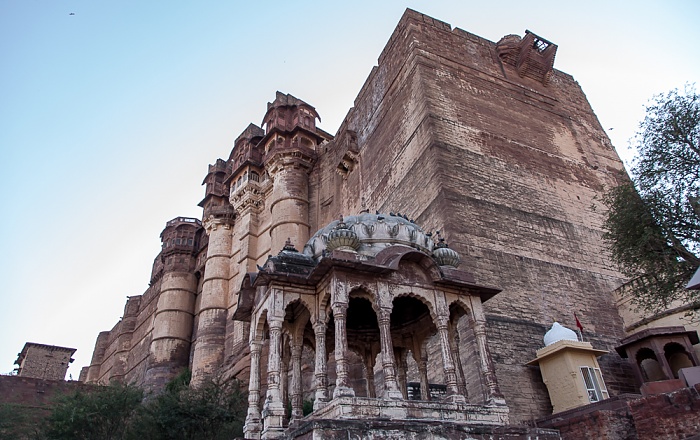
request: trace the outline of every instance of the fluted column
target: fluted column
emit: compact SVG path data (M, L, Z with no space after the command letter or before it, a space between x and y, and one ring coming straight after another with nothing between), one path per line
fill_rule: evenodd
M474 316L474 327L475 341L479 355L482 376L486 387L487 398L489 403L505 404L505 400L499 388L493 363L487 343L486 328L486 321L480 301L476 300L472 300L472 312Z
M263 408L263 413L264 427L261 438L278 438L282 436L283 432L283 421L285 410L281 397L280 383L282 334L282 329L283 319L280 317L268 315L269 337L268 374L267 393L265 402Z
M289 420L287 412L287 408L289 400L289 382L290 360L289 342L287 337L283 333L282 338L281 352L280 373L280 391L281 401L284 408L284 412L282 425L286 426Z
M397 367L397 380L399 389L404 399L408 399L407 380L407 365L406 358L407 352L403 349L397 349L395 352L395 356Z
M248 392L248 409L243 430L246 439L256 439L260 438L260 432L262 427L261 422L261 416L259 408L260 394L260 357L262 345L262 341L250 341L250 374Z
M231 247L233 234L231 226L233 221L227 218L218 218L211 215L203 224L209 237L206 262L198 315L197 337L194 343L192 363L192 383L195 387L219 371L223 364L226 323L229 288Z
M430 394L428 377L427 372L427 356L421 356L418 364L420 379L420 384L421 400L430 400Z
M460 338L456 322L451 325L451 333L452 337L450 339L453 357L453 361L455 365L457 384L458 389L460 394L467 397L466 380L461 360L460 349Z
M412 343L412 352L414 359L418 365L420 386L421 400L430 400L428 377L427 374L427 355L423 349L423 338L418 338L413 334Z
M335 325L335 349L336 371L336 384L333 395L334 398L346 396L353 397L355 396L354 390L350 386L348 380L347 351L348 351L346 331L346 319L347 303L337 303L333 305L333 313Z
M456 402L467 402L464 396L459 394L457 383L452 351L450 346L448 326L448 318L443 316L437 316L437 325L441 348L448 398Z
M314 410L324 407L328 399L328 390L326 341L326 323L320 320L313 325L315 336L315 344L316 348L315 357L315 369L314 373L316 390L315 391Z
M396 380L396 365L394 357L394 353L393 344L391 339L390 326L390 309L380 309L378 319L382 357L382 366L384 373L384 379L385 383L384 392L384 397L392 399L402 399L403 397Z
M367 393L367 397L376 398L376 392L374 378L374 370L375 360L373 355L373 351L368 349L365 354L366 381Z
M301 368L302 346L301 340L297 341L293 341L291 349L292 378L291 383L291 399L292 407L291 420L293 421L303 418L302 390L301 387Z

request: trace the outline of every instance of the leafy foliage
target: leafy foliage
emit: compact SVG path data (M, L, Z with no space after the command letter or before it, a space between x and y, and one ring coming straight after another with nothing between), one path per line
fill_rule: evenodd
M247 396L241 390L237 380L224 380L216 378L206 382L196 388L189 388L189 370L186 373L175 378L167 387L165 392L157 396L148 403L135 431L140 438L159 439L230 439L241 435L247 408Z
M121 439L130 440L155 439L229 439L241 436L247 403L247 397L236 380L212 379L195 388L189 388L190 372L186 371L171 381L162 393L145 399L143 391L133 386L114 384L89 392L79 391L61 398L46 421L43 436L34 438L59 439Z
M47 420L46 437L50 439L102 439L109 440L126 438L134 420L140 412L143 393L140 389L131 386L115 384L89 392L80 390L68 395L62 396L54 407L53 411Z
M11 439L15 440L28 439L36 439L40 438L40 430L37 422L45 416L43 408L37 407L29 407L24 405L11 403L4 403L0 405L0 439Z
M632 168L632 183L623 178L623 183L607 192L602 199L608 210L604 226L604 238L609 244L613 258L623 273L633 279L630 285L636 304L649 311L657 311L667 307L674 301L695 302L697 293L683 289L700 263L700 161L700 97L692 87L686 87L683 94L676 90L655 97L647 108L647 113L634 140L638 153Z

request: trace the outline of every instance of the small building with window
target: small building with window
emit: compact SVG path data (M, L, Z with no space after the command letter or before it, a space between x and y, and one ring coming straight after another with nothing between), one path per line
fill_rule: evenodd
M597 357L607 353L607 351L594 349L589 342L579 341L575 332L555 322L544 338L545 347L536 352L537 357L527 365L539 365L543 380L547 388L553 408L555 414L570 409L607 399L609 395L598 364Z

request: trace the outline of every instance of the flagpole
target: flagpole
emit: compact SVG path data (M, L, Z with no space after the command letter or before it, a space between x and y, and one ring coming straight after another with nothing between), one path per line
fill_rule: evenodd
M583 327L577 316L576 312L574 312L575 321L579 337L580 341L583 342L584 342L582 334Z

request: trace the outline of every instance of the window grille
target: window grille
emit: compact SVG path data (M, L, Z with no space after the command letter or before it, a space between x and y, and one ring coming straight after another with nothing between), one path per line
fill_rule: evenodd
M583 366L580 369L585 387L588 393L589 400L591 403L600 401L608 398L609 395L604 383L600 369L591 367Z

